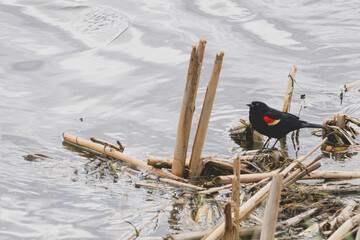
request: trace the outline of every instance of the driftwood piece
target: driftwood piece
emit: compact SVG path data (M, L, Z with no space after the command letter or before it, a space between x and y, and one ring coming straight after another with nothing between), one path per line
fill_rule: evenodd
M271 184L268 200L266 205L263 223L260 238L260 240L270 240L274 239L274 237L278 215L279 206L280 200L280 196L282 188L283 183L282 180L282 176L278 174L278 175L274 176L272 181Z
M188 146L193 115L195 108L195 104L197 92L201 71L206 42L206 40L202 39L198 43L198 47L196 50L196 46L192 46L192 50L190 60L188 71L186 84L183 99L179 120L175 147L174 154L174 163L172 167L172 174L182 177L184 173L185 169L185 163Z
M65 133L63 133L63 138L67 141L80 146L88 148L93 150L107 155L118 159L125 162L135 165L137 167L144 169L153 173L160 176L170 178L174 180L184 182L188 182L188 181L171 173L164 170L155 168L151 166L147 165L147 163L143 161L130 156L124 154L117 150L113 149L108 146L101 145L81 138Z
M220 52L216 57L214 65L212 74L207 89L204 100L203 105L198 124L193 146L190 161L190 166L189 177L194 178L200 176L202 169L201 155L207 131L211 113L214 101L219 78L223 59L224 52Z

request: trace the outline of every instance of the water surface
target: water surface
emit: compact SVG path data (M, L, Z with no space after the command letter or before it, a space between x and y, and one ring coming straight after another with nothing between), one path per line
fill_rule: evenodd
M297 114L301 104L300 95L306 94L306 108L301 111L301 118L317 124L339 112L359 117L360 107L359 89L353 89L346 93L341 105L339 95L343 85L360 79L360 30L360 17L358 13L358 1L299 1L292 3L281 1L254 1L242 3L228 0L218 1L103 1L95 0L87 1L1 0L0 5L0 148L1 152L0 205L0 239L123 239L133 234L133 229L126 221L130 221L139 227L158 214L157 221L144 229L143 236L160 236L180 230L193 230L201 228L180 218L186 214L185 209L174 219L177 208L168 204L176 199L177 193L167 189L151 191L143 188L135 189L134 182L143 181L140 175L123 176L115 183L108 179L93 179L84 173L84 164L95 157L84 153L74 152L62 144L62 133L66 132L85 138L94 136L111 141L119 140L126 145L126 154L145 160L145 153L166 158L172 156L175 143L176 131L185 83L191 45L197 44L200 38L208 39L206 49L193 123L195 129L216 53L225 51L223 67L203 152L205 156L231 157L240 150L228 135L228 129L238 123L239 118L247 119L248 111L246 104L254 100L266 101L272 107L281 108L287 84L287 74L294 64L298 67L291 111ZM322 160L323 169L360 170L359 156L339 161L332 158ZM290 156L306 154L320 140L305 130L300 133L300 148L297 152L289 146ZM39 152L55 160L25 161L23 155Z

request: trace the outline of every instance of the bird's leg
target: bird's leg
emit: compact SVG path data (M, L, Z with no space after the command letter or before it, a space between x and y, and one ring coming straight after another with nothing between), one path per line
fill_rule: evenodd
M270 148L273 149L274 149L276 144L279 140L280 139L276 139L276 140L272 147Z
M269 142L271 138L272 137L268 137L267 141L265 142L263 146L259 149L257 153L262 153L269 143Z

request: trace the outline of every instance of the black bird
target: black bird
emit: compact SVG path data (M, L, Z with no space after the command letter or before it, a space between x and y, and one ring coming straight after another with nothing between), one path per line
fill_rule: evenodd
M309 123L301 120L296 116L292 114L284 112L279 111L275 109L271 108L264 103L259 101L254 101L250 104L246 105L250 107L249 118L253 128L258 132L269 137L263 146L259 151L260 153L265 148L271 138L275 138L277 139L275 143L272 148L275 146L278 140L286 136L288 133L301 128L324 128L322 125Z

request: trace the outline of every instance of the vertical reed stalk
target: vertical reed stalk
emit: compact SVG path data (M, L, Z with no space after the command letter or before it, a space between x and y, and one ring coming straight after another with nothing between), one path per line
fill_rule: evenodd
M234 203L234 239L237 239L239 234L240 214L240 183L241 185L240 178L240 159L238 156L234 161L233 167L234 177L232 183L232 200Z
M192 48L191 56L188 71L186 84L183 99L179 120L177 132L177 135L174 153L174 161L172 167L172 174L182 177L184 173L185 169L185 163L188 146L189 139L193 114L195 108L195 104L197 92L203 59L206 44L206 40L200 39L197 50L195 44Z
M192 178L200 176L202 168L201 155L206 135L209 121L215 96L217 86L220 74L224 53L225 52L220 52L216 57L211 78L207 88L200 117L198 124L191 155L190 162L190 172L189 176Z
M276 228L276 226L278 215L280 196L283 185L282 176L278 174L278 175L274 176L270 188L268 200L266 205L264 218L261 233L260 240L273 240Z
M293 91L295 78L295 73L296 75L297 69L295 65L290 71L288 77L288 84L284 100L283 108L282 111L284 112L288 112L290 108L290 104Z
M232 217L232 213L231 208L232 210L231 202L227 202L225 205L224 209L225 219L225 229L223 237L223 240L233 240L234 231Z

